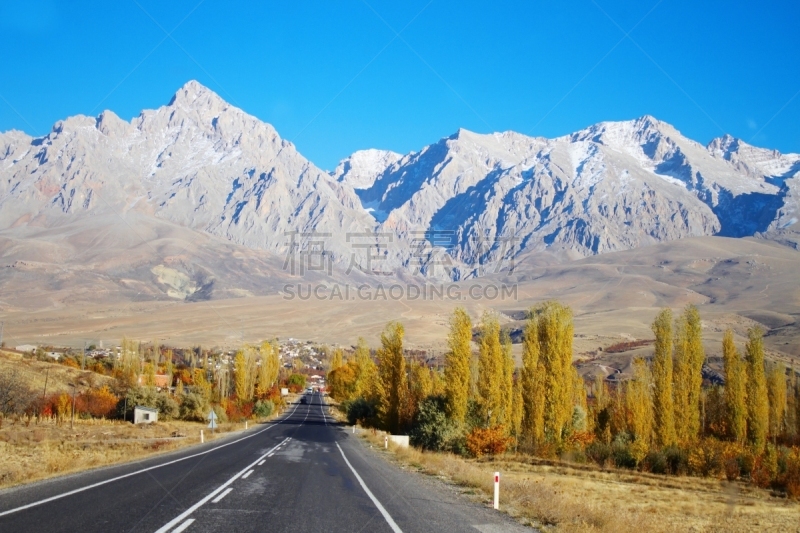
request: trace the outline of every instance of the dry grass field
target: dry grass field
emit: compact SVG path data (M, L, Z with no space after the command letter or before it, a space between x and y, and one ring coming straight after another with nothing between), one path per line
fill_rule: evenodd
M404 449L391 444L387 457L400 463L458 486L463 493L491 506L494 471L501 471L500 508L526 524L558 532L602 532L615 533L672 532L800 532L800 503L773 496L768 492L742 483L703 478L662 476L622 470L604 470L591 466L537 460L529 457L510 454L494 460L472 460L448 454L422 452L413 448ZM375 449L383 451L383 437L363 431L362 436L371 441Z
M214 433L202 423L178 421L169 421L137 426L128 422L107 420L87 420L75 419L74 429L70 429L69 420L59 425L54 420L26 423L22 421L0 420L0 488L103 466L130 461L198 444L200 440L200 431L204 430L204 438L207 443L231 432L244 429L244 423L221 423Z
M542 301L555 298L572 307L575 315L575 352L579 358L591 358L598 349L624 341L653 338L649 326L661 306L680 308L689 303L697 304L702 314L708 354L718 353L723 330L732 326L741 340L748 326L760 323L768 332L765 342L773 356L788 359L800 357L800 283L796 276L800 252L768 241L707 237L689 239L545 266L532 257L519 259L513 277L479 279L461 283L461 300L438 299L309 300L287 299L273 288L270 295L187 302L158 300L123 302L100 293L93 304L71 302L66 293L52 293L25 300L25 306L8 297L0 298L0 321L5 321L4 338L8 345L35 343L82 346L85 340L103 341L110 346L125 336L180 346L232 346L278 336L350 345L361 335L374 345L386 323L394 319L404 322L408 347L444 350L449 316L455 306L464 305L475 318L487 310L498 311L503 322L513 326L519 313ZM517 284L516 298L474 299L468 295L471 285L498 283ZM308 281L297 277L295 283Z
M0 350L0 372L17 371L20 376L30 388L42 394L50 394L60 392L71 392L68 383L75 383L82 387L100 387L107 384L111 384L113 378L88 371L83 371L58 364L38 360L10 351Z
M102 420L83 420L77 419L72 430L68 421L60 425L50 420L31 423L5 421L0 429L0 488L102 466L129 461L199 443L203 424L177 421L162 422L140 427L127 422ZM243 424L221 424L217 432L212 434L207 428L204 433L206 440L213 439L236 429L243 429Z

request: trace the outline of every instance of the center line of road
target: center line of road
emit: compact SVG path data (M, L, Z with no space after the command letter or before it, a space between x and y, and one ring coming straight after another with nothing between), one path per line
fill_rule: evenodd
M258 466L262 466L265 462L265 460L261 460L258 464Z
M254 470L250 469L252 470L250 470L242 476L242 479L246 479L247 478L252 474L253 474Z
M403 533L402 531L379 501L369 489L361 477L351 464L345 455L342 449L337 442L336 445L340 452L345 462L352 472L361 486L373 503L378 509L388 524L395 533Z
M253 437L258 435L285 421L297 410L297 404L293 411L283 419L259 431L238 439L205 451L149 467L89 485L47 498L1 512L0 517L7 515L63 498L85 491L110 483L149 471L160 468L193 458L208 454L215 451Z
M218 503L233 490L233 489L229 487L219 495L211 501L213 502L211 503Z
M216 496L231 484L242 476L259 462L265 458L267 454L264 454L257 459L209 494L187 509L185 511L156 531L156 533L165 533L200 507ZM270 450L273 451L277 448L277 445Z

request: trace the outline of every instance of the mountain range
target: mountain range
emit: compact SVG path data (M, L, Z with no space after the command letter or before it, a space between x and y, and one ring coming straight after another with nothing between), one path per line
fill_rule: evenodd
M761 237L797 248L800 241L800 155L759 148L727 135L703 145L683 136L675 127L649 116L627 121L601 123L553 140L511 132L479 134L464 129L406 156L385 150L363 150L346 157L331 173L314 166L271 126L231 105L200 83L189 81L161 109L144 111L129 122L106 110L97 117L75 116L56 123L48 135L36 138L15 130L0 134L0 255L3 259L0 283L7 294L13 281L46 277L51 289L73 282L78 271L125 291L130 297L205 299L257 293L294 274L294 260L325 263L333 277L353 275L369 280L373 271L395 275L462 280L512 268L521 261L552 263L698 236ZM311 274L324 280L325 271Z

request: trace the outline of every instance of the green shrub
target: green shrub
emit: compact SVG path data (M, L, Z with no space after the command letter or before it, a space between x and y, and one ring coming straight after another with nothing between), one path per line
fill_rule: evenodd
M662 451L666 458L668 469L668 473L674 475L685 475L688 471L688 455L687 451L675 445L666 447Z
M346 411L348 423L354 425L357 423L364 425L374 426L376 422L377 410L373 402L360 397L351 401L342 403L343 407Z
M663 450L651 450L646 456L643 463L643 469L656 474L669 474L669 466L667 457Z
M588 445L586 449L586 454L587 458L600 466L606 466L607 462L611 458L612 452L611 446L599 441L595 441Z
M179 410L180 416L181 419L195 421L204 421L209 411L209 405L205 398L200 394L194 392L190 392L183 395Z
M166 393L158 393L156 399L156 407L159 411L159 416L164 418L166 420L177 418L180 412L178 402L171 397Z
M459 435L458 430L453 422L446 415L446 399L442 396L431 396L421 401L409 434L411 444L418 447L428 450L441 451L450 448L450 442Z
M270 416L274 410L274 405L271 401L267 400L260 400L256 402L253 412L254 415L261 418L265 418Z

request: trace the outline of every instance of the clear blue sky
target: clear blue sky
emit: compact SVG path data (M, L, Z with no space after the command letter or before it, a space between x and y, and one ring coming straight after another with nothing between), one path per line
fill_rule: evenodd
M521 1L378 0L360 1L172 1L136 0L65 2L38 0L0 3L0 48L3 56L0 83L0 131L16 128L35 135L47 134L55 121L76 114L97 114L106 108L129 120L142 109L163 106L183 83L196 78L233 104L271 124L317 165L329 169L354 150L373 147L405 152L416 150L463 127L480 132L511 130L550 137L565 134L603 120L621 120L651 114L676 126L686 135L704 143L726 132L755 144L800 153L800 8L796 2L775 2L654 0L622 2L609 0Z

